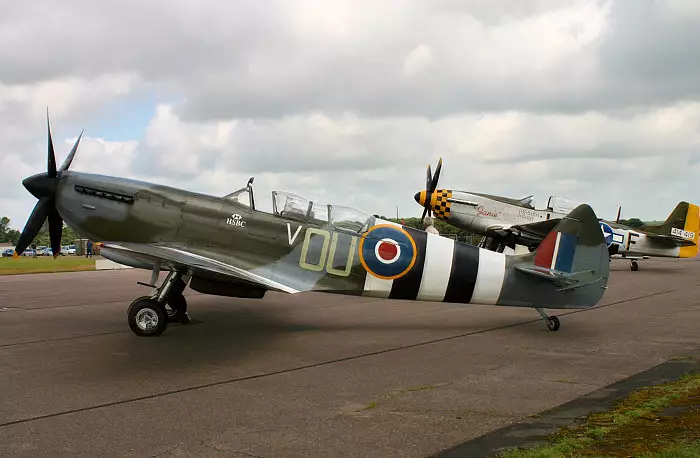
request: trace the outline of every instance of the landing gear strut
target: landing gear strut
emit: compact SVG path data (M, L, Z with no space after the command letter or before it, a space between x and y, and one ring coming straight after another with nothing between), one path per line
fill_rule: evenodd
M150 337L160 336L165 330L169 322L189 322L190 320L187 314L187 303L182 293L190 276L185 277L184 272L171 271L153 295L140 297L135 300L130 304L127 314L129 327L137 336Z
M557 331L560 327L560 322L557 316L550 316L544 309L540 308L536 308L536 309L542 317L542 318L546 320L548 329L551 331Z

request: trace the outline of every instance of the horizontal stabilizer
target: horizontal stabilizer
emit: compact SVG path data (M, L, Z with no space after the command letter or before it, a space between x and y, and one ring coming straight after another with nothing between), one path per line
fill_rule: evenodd
M568 287L564 289L569 289L583 286L589 283L579 284L581 282L576 277L583 274L589 274L594 271L587 271L570 273L533 265L527 265L521 264L514 267L519 271L532 276L549 281L558 286Z
M664 235L651 233L647 233L646 236L653 240L667 242L675 246L679 247L692 246L696 246L696 243L693 241L679 236L669 235Z

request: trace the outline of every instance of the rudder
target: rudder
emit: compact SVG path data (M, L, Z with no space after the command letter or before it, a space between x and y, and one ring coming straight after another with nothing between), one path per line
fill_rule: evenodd
M596 215L590 206L584 204L579 206L566 216L549 232L545 238L535 250L533 264L538 267L550 269L566 273L573 273L587 271L592 271L606 276L609 269L609 260L607 250L607 246Z
M699 243L700 221L700 210L698 206L693 204L688 204L688 209L683 228L683 232L673 231L677 233L671 235L680 235L693 241L696 245L685 246L681 247L680 250L679 257L684 258L689 258L694 257L698 254L699 248L698 241Z

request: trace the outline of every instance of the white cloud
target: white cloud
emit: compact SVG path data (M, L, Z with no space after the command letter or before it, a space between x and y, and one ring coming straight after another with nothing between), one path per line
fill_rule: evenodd
M88 130L72 168L150 180L224 196L255 175L262 202L269 203L269 190L284 189L381 213L421 214L411 196L424 186L425 166L443 156L445 161L441 185L515 196L536 194L541 205L552 192L591 202L605 215L612 217L619 202L627 215L661 219L681 199L700 201L692 184L700 169L700 66L695 56L700 45L700 10L690 2L578 0L464 1L446 0L429 2L322 0L239 2L159 0L144 3L133 0L102 4L84 0L30 1L2 6L0 21L0 137L0 214L10 214L16 227L23 224L35 201L21 186L21 178L46 169L45 108L50 107L59 163L69 150L80 125L97 117L104 126L110 105L146 91L159 105L139 137L116 143Z

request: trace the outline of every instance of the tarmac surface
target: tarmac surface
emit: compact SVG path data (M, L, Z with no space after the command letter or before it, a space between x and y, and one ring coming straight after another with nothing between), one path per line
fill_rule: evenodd
M382 300L313 293L293 296L271 293L261 300L221 298L185 291L194 325L172 325L160 338L138 338L130 332L125 313L131 300L151 291L134 283L148 280L150 272L135 270L0 276L0 456L333 456L422 456L434 454L565 403L700 347L700 260L649 260L640 262L640 271L631 272L626 262L614 261L609 289L600 305L587 311L558 313L562 329L550 333L535 310Z

